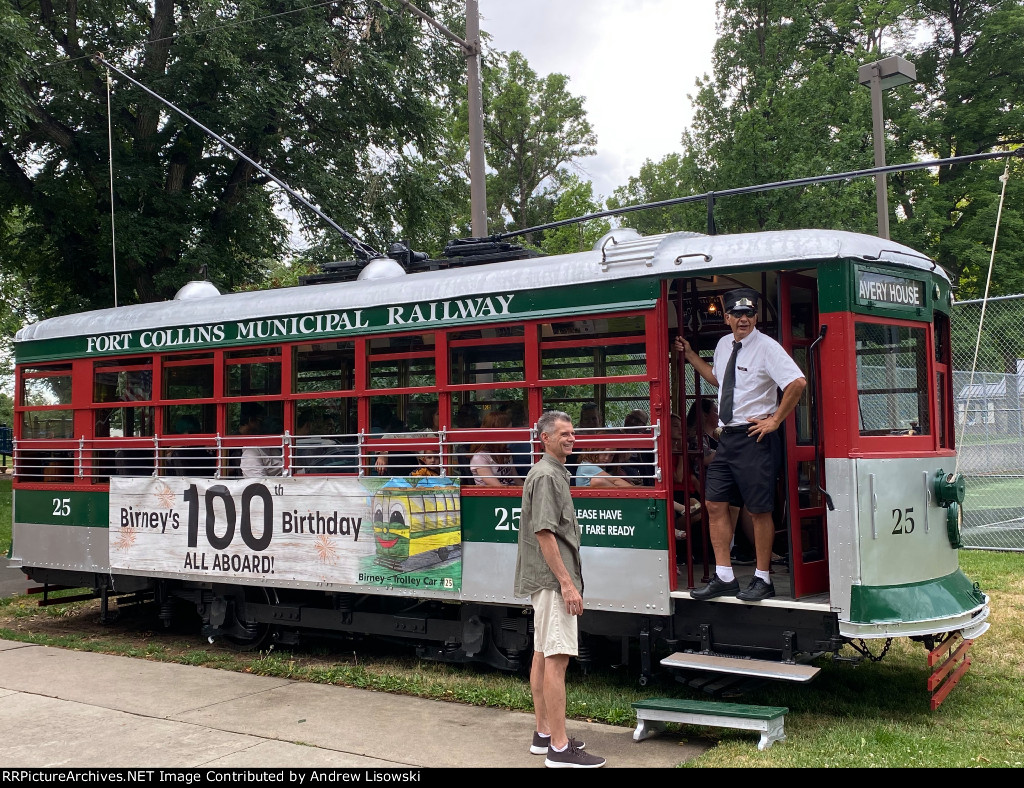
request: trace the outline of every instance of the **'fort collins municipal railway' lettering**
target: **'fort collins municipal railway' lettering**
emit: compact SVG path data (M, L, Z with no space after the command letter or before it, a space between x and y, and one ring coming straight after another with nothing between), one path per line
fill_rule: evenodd
M276 318L203 325L86 336L86 354L190 347L227 341L287 339L315 335L319 336L409 324L428 323L449 323L460 320L496 318L510 315L514 294L510 294L426 302L405 306L379 307L371 310L358 309Z
M441 321L448 322L459 319L508 315L510 306L514 294L503 296L463 299L417 304L410 308L402 306L388 307L388 325Z

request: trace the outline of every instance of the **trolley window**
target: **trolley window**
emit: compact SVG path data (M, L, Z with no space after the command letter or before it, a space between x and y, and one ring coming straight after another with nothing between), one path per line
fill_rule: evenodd
M22 369L20 394L18 401L20 405L27 407L71 405L72 380L70 363L45 367L28 368Z
M352 391L355 387L355 368L356 362L355 343L351 341L338 341L299 345L292 348L293 368L293 379L292 390L297 393L327 392L336 391Z
M429 332L421 334L406 334L374 338L366 342L368 389L376 390L370 399L371 432L391 435L436 429L434 418L438 405L435 346L435 333Z
M225 353L225 393L227 397L265 396L277 396L281 394L281 347L254 350L232 351Z
M98 403L123 402L150 402L153 398L153 383L152 358L145 358L97 361L94 366L93 385L93 402Z
M857 322L855 331L857 367L859 434L866 436L895 435L930 435L927 327Z

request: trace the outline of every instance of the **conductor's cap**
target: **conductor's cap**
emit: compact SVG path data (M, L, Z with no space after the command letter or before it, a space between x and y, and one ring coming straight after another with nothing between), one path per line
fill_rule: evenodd
M724 295L723 304L726 313L730 313L736 311L748 310L752 312L756 312L759 298L758 292L750 288L740 288L728 292Z

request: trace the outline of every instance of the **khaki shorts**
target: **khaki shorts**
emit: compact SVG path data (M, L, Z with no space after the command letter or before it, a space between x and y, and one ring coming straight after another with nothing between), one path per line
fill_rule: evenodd
M560 654L578 657L578 617L567 613L565 602L559 589L544 589L531 595L531 602L534 613L534 650L541 653L546 657Z

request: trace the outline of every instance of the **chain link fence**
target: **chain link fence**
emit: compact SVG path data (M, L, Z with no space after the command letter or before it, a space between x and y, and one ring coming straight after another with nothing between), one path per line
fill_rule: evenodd
M965 548L1024 551L1024 295L957 302L952 311L951 331L953 338L953 386L959 471L966 480L963 538Z

